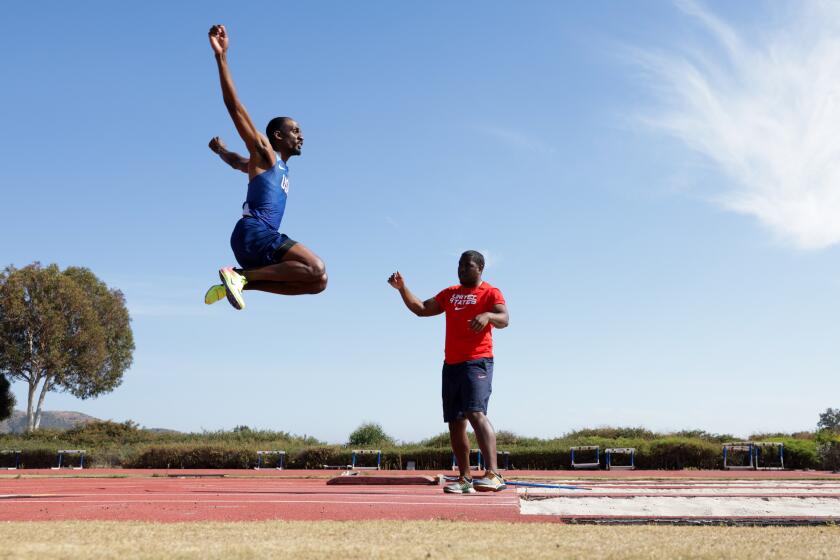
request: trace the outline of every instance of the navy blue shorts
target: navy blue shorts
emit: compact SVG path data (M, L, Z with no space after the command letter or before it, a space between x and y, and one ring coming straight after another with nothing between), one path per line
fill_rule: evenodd
M265 225L261 220L248 216L243 216L237 223L232 233L230 243L236 259L240 266L245 269L262 267L280 262L284 256L297 242Z
M465 413L475 411L487 413L489 399L492 392L493 358L479 358L474 360L453 364L444 363L442 373L442 398L444 422L449 422L465 418Z

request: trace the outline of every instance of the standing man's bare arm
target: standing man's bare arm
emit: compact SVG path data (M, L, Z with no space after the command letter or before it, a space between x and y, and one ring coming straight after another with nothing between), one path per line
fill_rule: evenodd
M399 272L395 272L389 277L388 282L391 286L398 290L407 308L415 314L420 317L434 316L443 313L443 311L436 299L432 298L422 301L413 294L406 286L403 278Z
M216 58L224 103L240 136L248 149L250 157L248 167L249 179L276 165L276 156L267 138L256 129L246 109L239 99L234 86L227 61L227 52L229 44L229 39L224 25L214 25L209 32L209 40Z
M226 163L234 169L247 173L250 160L242 156L235 152L229 151L220 137L214 137L209 144L209 148L221 158Z

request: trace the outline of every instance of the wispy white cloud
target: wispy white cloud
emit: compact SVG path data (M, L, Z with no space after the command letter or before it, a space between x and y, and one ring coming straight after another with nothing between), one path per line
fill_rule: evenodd
M840 243L840 2L792 3L795 13L784 27L770 27L747 35L693 0L678 0L676 4L686 16L693 17L712 41L682 46L680 52L633 51L632 56L646 71L662 105L643 117L643 122L674 137L708 159L731 180L715 196L724 208L756 217L781 239L803 249L819 249Z
M554 147L541 140L534 135L519 130L486 124L475 127L479 132L489 136L502 143L509 148L521 150L544 155L551 154L556 151Z

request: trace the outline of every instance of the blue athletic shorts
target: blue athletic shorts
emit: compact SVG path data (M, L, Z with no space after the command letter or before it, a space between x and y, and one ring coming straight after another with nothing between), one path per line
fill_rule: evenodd
M256 218L244 215L237 223L232 233L230 243L236 259L240 266L245 269L262 267L280 262L287 251L298 242L272 229Z
M442 398L444 422L449 422L465 418L465 412L479 411L486 414L490 396L492 392L493 358L480 358L455 364L448 364L444 363L442 373Z

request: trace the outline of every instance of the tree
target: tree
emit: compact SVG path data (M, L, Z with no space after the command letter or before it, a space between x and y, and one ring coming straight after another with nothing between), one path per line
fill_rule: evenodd
M385 444L390 445L394 444L394 439L386 433L380 424L367 422L361 425L350 434L348 444L352 446L377 445Z
M55 264L43 267L37 262L20 269L9 266L0 275L0 373L28 383L27 418L27 432L38 428L46 395L50 391L68 392L82 400L111 391L121 383L124 372L131 365L134 345L129 316L122 293L107 286L86 268L70 267L62 271Z
M840 409L829 408L824 413L819 414L819 421L817 425L817 430L828 430L836 433L840 433Z
M12 416L16 400L13 394L12 394L9 381L4 377L6 376L0 374L0 422Z

